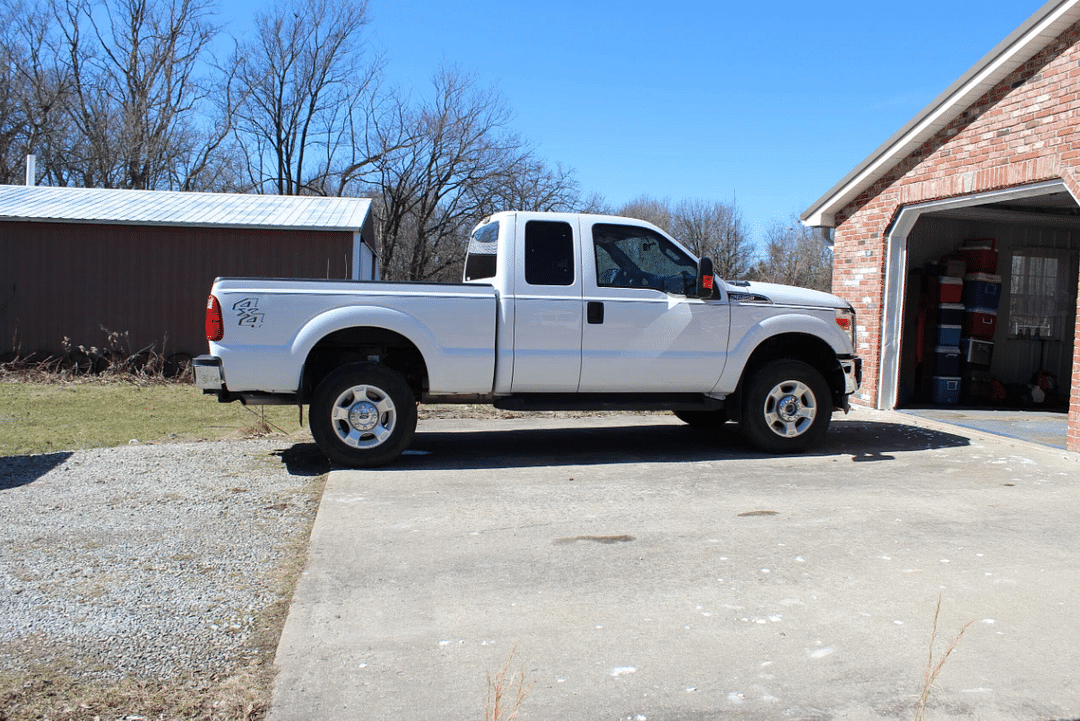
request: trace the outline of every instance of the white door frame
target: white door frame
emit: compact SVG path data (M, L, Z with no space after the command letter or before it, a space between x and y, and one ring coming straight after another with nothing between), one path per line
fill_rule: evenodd
M892 409L896 407L898 396L904 301L906 292L907 262L907 238L918 220L924 213L975 206L1068 191L1066 184L1061 179L1037 184L929 202L902 207L886 238L884 298L882 318L881 346L879 350L879 373L876 409Z

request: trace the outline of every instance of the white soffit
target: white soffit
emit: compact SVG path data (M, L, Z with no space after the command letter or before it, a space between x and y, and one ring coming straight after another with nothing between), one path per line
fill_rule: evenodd
M1046 4L883 144L802 214L801 219L806 226L835 227L835 214L888 172L921 145L945 127L1016 69L1047 47L1071 26L1080 20L1080 0L1051 0Z

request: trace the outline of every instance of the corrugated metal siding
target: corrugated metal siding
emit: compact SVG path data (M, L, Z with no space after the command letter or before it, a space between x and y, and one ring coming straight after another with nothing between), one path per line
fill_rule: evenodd
M76 344L102 346L108 331L129 332L132 351L152 345L168 354L180 352L196 355L206 351L203 323L206 298L215 276L251 276L348 279L353 245L352 232L175 227L0 221L0 353L45 351L59 354L64 336Z
M91 223L296 228L320 228L326 230L361 230L368 215L372 200L360 198L226 194L81 188L10 186L0 185L0 219L18 219L48 222L82 222Z

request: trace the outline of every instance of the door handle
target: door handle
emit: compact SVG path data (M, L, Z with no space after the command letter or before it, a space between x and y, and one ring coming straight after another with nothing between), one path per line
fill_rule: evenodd
M587 322L590 324L602 324L604 321L604 303L597 301L591 301L587 303Z

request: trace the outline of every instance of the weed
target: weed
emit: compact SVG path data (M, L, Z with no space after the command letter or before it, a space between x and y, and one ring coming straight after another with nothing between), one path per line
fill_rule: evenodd
M958 645L966 630L974 621L970 621L964 624L935 664L934 650L938 632L938 624L941 607L941 595L939 595L934 616L932 635L930 641L927 665L924 674L923 688L916 706L914 721L925 721L926 707L931 690L941 672L946 661Z
M165 354L168 337L163 340L159 352L156 343L140 349L133 348L129 332L112 331L101 325L105 340L100 344L77 344L69 337L62 338L60 355L37 353L24 356L18 353L7 355L0 365L0 377L43 382L64 382L81 377L100 377L137 383L158 382L173 380L190 382L192 378L191 355L184 353Z
M289 435L289 432L285 430L270 420L266 412L265 406L257 406L254 408L247 406L243 406L244 410L248 412L253 419L252 424L241 429L241 433L246 437L262 437L274 434L275 432L284 435Z
M485 721L510 721L516 718L527 695L532 687L531 683L526 686L526 679L524 670L510 671L517 649L515 648L510 654L503 668L495 674L494 678L489 674L487 678L488 685L487 702L485 708Z

